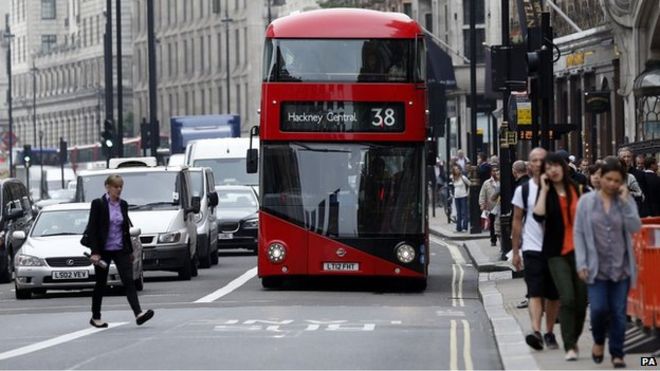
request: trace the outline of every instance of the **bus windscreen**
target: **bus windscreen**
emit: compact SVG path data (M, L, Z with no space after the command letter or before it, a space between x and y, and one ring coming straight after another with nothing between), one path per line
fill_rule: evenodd
M415 60L413 48L415 40L403 39L276 39L265 41L264 81L273 82L394 82L404 83L412 81L413 70L411 61Z

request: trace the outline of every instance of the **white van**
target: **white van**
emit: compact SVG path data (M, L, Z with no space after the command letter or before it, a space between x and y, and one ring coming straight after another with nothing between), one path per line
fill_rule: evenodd
M194 218L200 211L200 197L193 195L190 174L186 167L131 167L96 171L83 171L79 173L76 191L76 202L89 202L103 195L105 191L104 182L110 174L120 174L125 183L120 197L129 203L129 216L134 225L142 230L140 240L143 246L143 260L144 270L170 270L178 272L179 278L185 280L197 275L197 230Z
M213 265L218 264L218 225L216 219L216 208L218 205L218 195L215 189L214 176L213 171L209 168L197 168L193 167L189 169L192 188L192 195L200 197L200 212L194 216L197 229L197 254L200 268L209 268Z
M185 162L188 166L201 167L210 167L214 173L216 186L225 185L247 185L255 187L259 184L259 175L246 173L246 155L250 145L250 138L219 138L217 139L205 139L192 141L187 144L185 155ZM258 139L254 138L251 146L258 149L259 145Z

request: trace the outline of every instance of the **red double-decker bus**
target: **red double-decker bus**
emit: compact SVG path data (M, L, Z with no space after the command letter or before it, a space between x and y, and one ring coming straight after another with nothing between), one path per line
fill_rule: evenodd
M428 272L429 252L425 181L426 91L424 80L426 54L422 27L404 14L355 9L333 9L307 12L278 19L269 26L266 33L260 128L260 196L258 272L264 287L279 286L286 276L331 275L402 277L408 279L412 288L425 289Z

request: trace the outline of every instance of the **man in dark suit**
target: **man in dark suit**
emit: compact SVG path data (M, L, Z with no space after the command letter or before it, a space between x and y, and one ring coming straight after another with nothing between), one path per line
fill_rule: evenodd
M657 174L657 161L655 157L647 157L645 160L645 169L644 174L646 186L648 190L646 193L646 198L644 203L646 215L641 216L660 216L660 178Z

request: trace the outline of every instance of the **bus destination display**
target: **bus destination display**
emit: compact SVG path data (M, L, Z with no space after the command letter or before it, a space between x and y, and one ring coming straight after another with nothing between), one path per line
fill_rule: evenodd
M400 102L336 102L314 101L312 102L282 102L281 107L281 130L287 132L402 132L405 128L405 119L404 104Z

